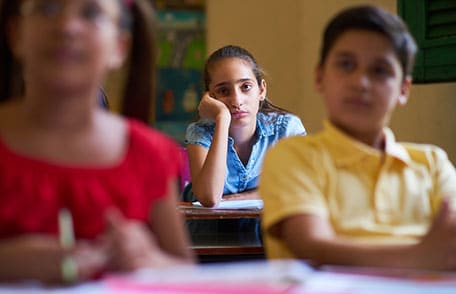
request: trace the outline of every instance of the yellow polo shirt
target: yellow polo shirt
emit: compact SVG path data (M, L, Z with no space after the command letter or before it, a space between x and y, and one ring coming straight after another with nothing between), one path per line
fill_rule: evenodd
M355 140L325 121L325 129L320 133L303 137L292 137L281 140L277 145L269 150L263 163L263 169L259 185L259 192L264 201L262 224L267 255L271 258L295 258L284 242L268 233L268 229L288 217L300 214L312 214L328 219L337 235L358 242L389 243L414 243L426 232L438 208L443 194L456 199L456 170L443 150L435 146L421 144L397 143L390 129L384 128L385 142L385 153L381 152Z

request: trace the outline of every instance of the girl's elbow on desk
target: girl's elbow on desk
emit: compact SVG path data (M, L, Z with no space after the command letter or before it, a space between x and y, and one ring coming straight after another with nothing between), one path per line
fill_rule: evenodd
M203 206L208 207L213 207L215 206L221 201L222 197L222 193L220 192L200 191L193 186L192 188L193 192L196 196L197 199Z
M198 199L203 206L208 207L214 207L220 202L221 198L222 197L217 198L212 196L210 196L206 198L199 198L198 196Z

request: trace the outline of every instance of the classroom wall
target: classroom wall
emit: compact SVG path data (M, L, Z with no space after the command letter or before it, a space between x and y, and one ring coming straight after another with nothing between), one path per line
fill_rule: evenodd
M321 33L325 24L332 15L342 8L353 4L368 3L379 5L391 11L396 12L396 0L374 0L366 1L344 0L323 0L317 1L297 0L266 1L262 0L206 0L208 53L228 43L244 46L255 55L268 74L268 97L275 103L290 110L300 116L309 133L320 131L325 114L322 102L313 85L313 71L317 61ZM456 109L456 83L413 85L409 102L405 108L398 109L394 115L391 124L399 140L433 143L442 147L447 151L451 160L456 164L456 117L453 113Z

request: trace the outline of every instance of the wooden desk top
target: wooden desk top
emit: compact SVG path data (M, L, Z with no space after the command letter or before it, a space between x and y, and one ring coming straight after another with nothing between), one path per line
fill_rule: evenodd
M228 219L251 218L259 218L261 213L261 209L217 209L205 208L193 206L190 203L182 202L178 209L184 214L186 219Z

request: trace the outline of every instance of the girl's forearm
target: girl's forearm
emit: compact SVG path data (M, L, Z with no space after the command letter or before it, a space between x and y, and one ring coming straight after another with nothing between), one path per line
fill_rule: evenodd
M216 121L216 126L213 139L206 158L200 171L196 177L192 181L192 186L193 192L197 197L198 199L203 205L211 207L217 204L220 200L223 193L224 184L226 172L227 144L228 140L229 120L221 118Z
M302 247L295 251L301 259L309 259L319 265L328 264L338 265L359 266L385 267L400 268L419 268L415 252L416 252L415 245L365 245L333 240L331 240L304 243Z
M254 189L250 190L238 193L225 195L224 194L223 199L228 200L237 200L256 199L260 199L260 197L257 189Z
M15 280L22 280L33 279L48 283L56 283L61 282L60 262L62 254L57 239L41 236L24 236L0 241L0 280L4 281Z

